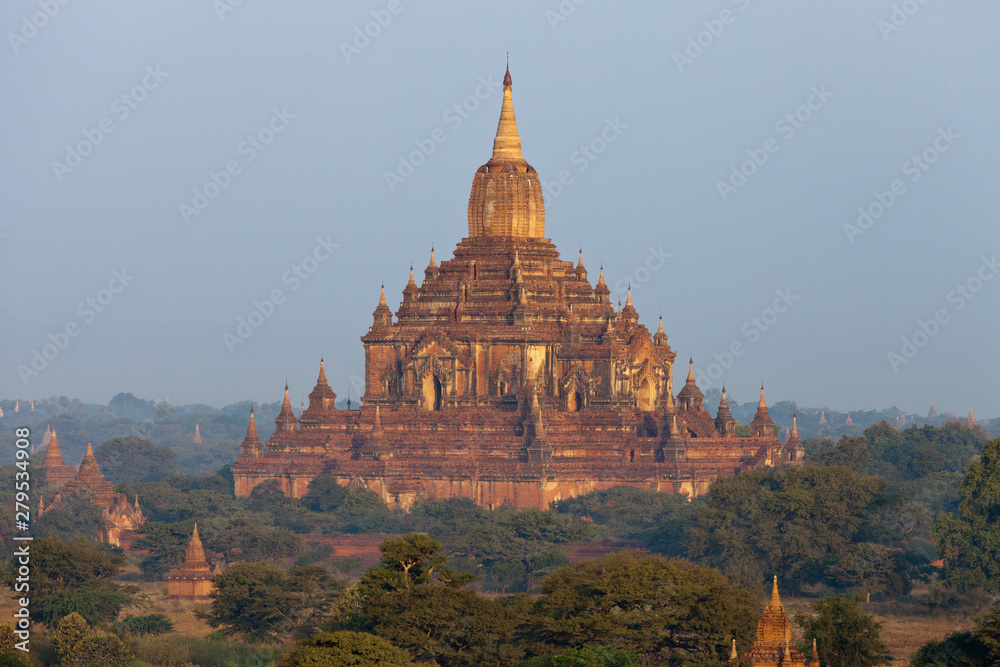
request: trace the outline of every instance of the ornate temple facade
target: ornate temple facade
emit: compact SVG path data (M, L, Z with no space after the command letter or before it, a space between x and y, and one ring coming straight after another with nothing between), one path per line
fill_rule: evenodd
M776 575L773 584L771 599L758 623L756 641L745 656L753 667L820 667L815 638L813 641L811 657L807 659L802 653L792 647L792 638L791 623L780 599ZM739 659L735 638L730 658L733 663Z
M168 598L201 599L207 599L215 589L212 580L214 575L205 555L204 549L195 523L191 540L185 554L184 560L180 568L172 571L168 574Z
M102 524L97 537L102 541L115 546L121 546L123 534L134 532L145 519L136 497L135 503L129 503L125 494L115 492L113 484L105 479L89 444L78 470L65 465L55 431L53 431L42 466L46 471L46 484L59 490L46 507L44 497L40 497L37 514L39 518L46 512L62 505L63 498L81 489L88 492L92 501L102 512Z
M258 484L274 478L291 497L303 496L311 479L327 472L346 485L371 489L395 506L409 507L418 498L470 497L484 507L546 508L552 501L622 484L698 496L719 475L802 459L802 446L796 435L782 446L762 395L750 427L740 427L730 412L724 392L715 418L707 410L690 361L686 381L677 392L673 382L676 358L660 320L654 332L643 325L629 293L624 306L613 304L602 271L592 286L581 253L576 263L564 260L545 232L545 211L539 174L523 157L513 106L511 77L508 70L492 157L475 172L467 211L469 236L458 243L451 259L437 263L433 252L419 285L411 271L397 312L390 310L383 289L367 333L362 338L365 356L365 389L361 410L338 410L321 361L318 381L309 396L309 406L296 418L286 391L274 433L265 445L259 439L253 417L233 471L237 495L247 495Z

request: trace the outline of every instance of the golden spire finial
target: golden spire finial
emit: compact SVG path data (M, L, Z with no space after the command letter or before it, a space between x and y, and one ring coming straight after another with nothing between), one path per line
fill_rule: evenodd
M762 409L766 410L767 407L764 395L764 387L762 382L761 388L760 401L759 399L758 409Z
M434 252L434 247L432 244L431 253L429 267L436 267L435 257Z
M627 293L626 306L627 307L634 307L632 303L631 296L631 286L629 282Z
M318 385L326 385L327 381L325 373L325 365L324 360L321 356L321 361L319 375L317 382Z
M688 384L695 384L695 377L693 371L693 357L689 357L689 373L686 380Z
M508 65L503 82L504 86L502 108L494 143L494 151L488 164L495 164L501 161L513 161L524 162L512 101L511 89L512 83Z
M816 662L818 667L818 655L816 639L815 636L812 641L812 650L811 659Z
M736 645L736 640L734 637L732 640L732 645L730 657L730 661L734 661L738 659L738 655Z
M793 413L793 421L792 425L791 436L798 438L797 423L797 418L795 413Z
M599 279L597 284L598 286L605 285L605 281L603 271L603 263L600 268L599 277Z
M579 250L578 263L577 268L583 267L582 266L582 244Z
M407 286L415 286L414 276L412 263L410 266L409 280Z
M381 291L379 303L378 305L381 306L386 306L387 308L387 304L385 299L384 288L384 282L381 286Z
M778 590L777 580L777 576L774 574L771 598L769 606L778 607L782 606Z

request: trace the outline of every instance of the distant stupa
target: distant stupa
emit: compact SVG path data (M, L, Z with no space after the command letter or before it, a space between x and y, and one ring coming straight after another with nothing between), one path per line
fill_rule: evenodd
M196 422L196 426L193 438L191 443L200 445L203 444L202 435L201 437L199 425Z
M976 420L972 409L970 409L968 418L966 422L968 426L976 426L978 425Z
M936 410L934 402L933 401L927 416L929 418L933 418L938 416L938 412Z
M825 417L825 411L821 411L821 416L818 423L819 426L822 426L828 423Z
M782 444L788 443L787 442L790 436L790 432L789 427L786 427L783 438L782 439Z
M15 410L14 408L15 413L19 413L19 398L17 398L15 404Z
M48 447L50 443L52 435L51 426L47 425L46 431L43 435L42 440L39 447L43 449Z
M30 409L31 412L35 411L35 405L33 400L31 400Z
M850 413L848 413L845 423L846 426L853 426L853 421L851 417Z

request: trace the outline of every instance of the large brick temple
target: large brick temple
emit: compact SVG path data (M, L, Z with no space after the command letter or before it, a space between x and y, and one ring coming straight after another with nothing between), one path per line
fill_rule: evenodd
M487 508L547 508L552 501L622 484L699 496L718 475L802 459L802 446L796 433L782 446L762 395L750 428L738 426L723 396L714 418L706 409L689 363L686 382L674 396L675 357L660 319L655 333L642 324L630 297L616 309L602 273L593 287L582 261L565 261L545 232L544 200L538 173L523 158L512 102L510 71L505 75L503 103L491 158L475 172L468 207L468 237L458 243L452 259L436 263L433 253L419 285L411 273L395 315L382 294L363 342L365 355L365 390L360 410L338 410L321 361L318 380L299 418L292 410L287 388L274 433L265 445L259 439L253 417L233 471L237 495L248 495L256 484L275 478L291 497L303 496L311 479L328 472L346 486L369 488L394 506L409 507L419 498L469 497Z

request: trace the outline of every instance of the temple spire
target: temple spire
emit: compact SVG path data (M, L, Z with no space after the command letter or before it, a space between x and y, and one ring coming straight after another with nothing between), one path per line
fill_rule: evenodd
M797 421L797 417L795 413L793 413L793 420L791 432L791 437L798 438Z
M255 422L254 406L251 406L250 417L248 426L247 431L246 438L252 440L259 440L257 429ZM287 399L287 390L286 392L286 401Z
M730 656L730 661L734 661L738 659L738 655L736 645L736 640L734 637L732 640L732 646Z
M629 284L628 286L626 303L626 307L634 307L632 303L631 294L631 285Z
M695 384L695 376L693 370L693 357L689 357L689 372L686 381L687 384Z
M758 407L759 410L767 410L766 400L765 400L763 383L762 382L760 397Z
M513 161L524 162L524 158L521 149L521 142L517 127L512 100L512 81L508 66L506 70L503 82L503 99L501 112L497 130L494 141L494 151L488 164L495 164L499 162L509 162Z
M323 386L328 384L327 379L325 373L325 363L323 358L321 356L321 361L319 374L317 382L317 385Z
M63 466L65 465L60 446L54 428L51 432L51 438L42 465L43 467L56 466Z
M415 282L414 278L413 267L411 263L410 268L409 278L407 286L415 286Z
M777 580L777 576L774 574L771 597L770 601L769 606L776 607L782 606L778 590Z
M379 304L377 305L387 307L384 290L384 283L382 283L381 286L381 290Z

